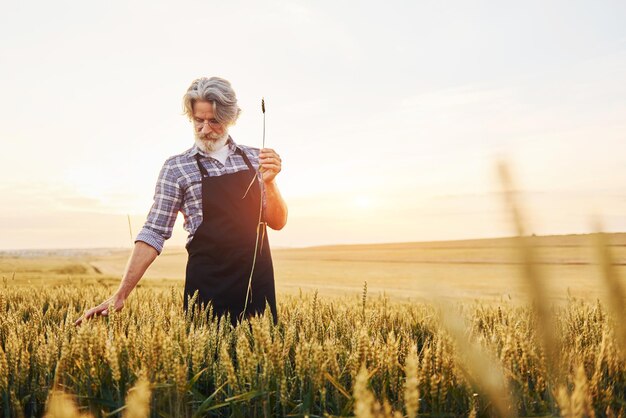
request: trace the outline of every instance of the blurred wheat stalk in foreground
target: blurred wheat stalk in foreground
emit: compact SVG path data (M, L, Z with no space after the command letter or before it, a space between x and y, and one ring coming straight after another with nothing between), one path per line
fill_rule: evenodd
M537 322L537 338L536 343L544 352L544 365L548 378L549 394L557 400L562 417L594 417L593 397L598 388L590 388L587 376L588 368L585 360L571 361L564 367L560 358L563 354L563 334L558 328L555 322L556 318L554 307L550 305L545 287L545 279L538 265L532 238L528 235L526 223L520 203L520 198L511 174L509 165L502 160L498 165L498 172L506 205L516 234L519 251L524 267L524 279L528 286L535 318ZM602 344L606 335L617 333L617 349L613 361L624 362L626 349L626 326L622 321L626 312L624 308L624 298L626 297L616 271L605 235L601 233L600 221L596 221L595 244L607 296L609 311L613 318L603 336ZM614 415L613 409L609 407L601 412L609 416ZM591 374L595 382L602 377L596 370ZM623 404L619 411L619 417L624 414ZM595 363L596 369L602 364Z

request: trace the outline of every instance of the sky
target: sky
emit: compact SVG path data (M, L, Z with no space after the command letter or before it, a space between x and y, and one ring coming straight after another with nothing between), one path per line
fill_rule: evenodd
M260 148L262 139L261 96L266 100L266 145L281 154L284 167L276 180L289 207L289 222L283 230L269 232L273 247L288 247L327 244L423 241L508 236L513 234L496 172L497 161L505 161L513 173L530 231L539 234L591 233L594 216L601 219L604 231L626 232L626 24L626 4L622 1L391 1L387 2L274 0L261 2L225 1L56 1L1 2L0 9L0 249L130 247L150 208L158 172L167 157L183 152L193 144L193 129L182 113L181 97L194 78L217 75L231 80L243 112L230 132L235 142ZM181 216L166 247L183 245L186 238Z

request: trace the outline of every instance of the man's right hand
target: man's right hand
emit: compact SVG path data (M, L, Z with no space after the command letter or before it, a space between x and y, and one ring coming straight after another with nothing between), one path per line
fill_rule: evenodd
M74 326L80 326L83 321L91 319L99 315L102 316L107 316L109 312L109 309L114 309L116 312L122 309L124 305L124 299L116 295L114 295L109 298L97 306L90 309L86 310L82 316L75 321Z
M102 316L107 316L109 312L109 305L116 311L122 309L125 301L152 262L157 258L158 254L156 249L142 241L137 241L134 248L119 287L113 295L99 305L88 310L78 319L74 322L77 327L85 320L88 320L99 315Z

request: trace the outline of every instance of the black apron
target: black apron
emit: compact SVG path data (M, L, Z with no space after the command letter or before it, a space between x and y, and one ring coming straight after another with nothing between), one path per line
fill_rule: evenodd
M233 326L242 318L255 251L257 228L261 228L248 303L244 317L263 312L268 302L275 324L277 319L273 267L267 235L264 230L265 225L259 223L259 214L261 194L261 186L259 181L255 180L246 195L246 190L251 181L257 174L244 152L237 148L249 169L229 174L210 176L200 162L200 155L196 154L196 161L202 176L202 209L203 219L187 248L189 254L186 272L184 308L188 309L189 298L198 290L197 305L211 303L213 306L213 314L221 316L229 312Z

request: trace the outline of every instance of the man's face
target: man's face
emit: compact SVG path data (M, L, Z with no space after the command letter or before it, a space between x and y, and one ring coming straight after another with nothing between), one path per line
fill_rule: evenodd
M193 105L193 113L192 122L194 126L194 131L197 143L199 141L204 145L203 149L210 151L221 148L228 136L226 127L215 119L213 111L213 106L211 102L197 101Z

